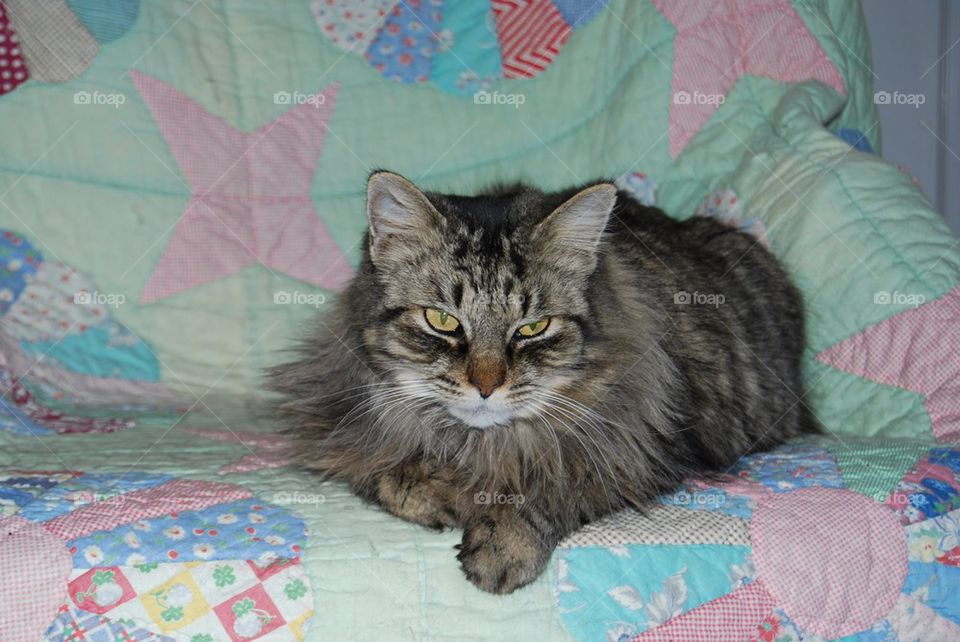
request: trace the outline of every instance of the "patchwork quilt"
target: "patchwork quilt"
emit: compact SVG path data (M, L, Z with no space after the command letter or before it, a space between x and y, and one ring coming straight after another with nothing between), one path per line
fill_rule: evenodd
M208 640L339 639L875 640L960 639L960 253L955 240L912 178L883 161L865 25L857 4L816 0L230 0L0 0L0 580L0 640ZM505 598L482 594L462 578L452 551L460 533L429 533L363 505L339 484L320 483L290 466L288 447L262 409L262 372L350 278L359 258L365 176L374 168L392 168L431 189L469 193L496 181L522 179L550 190L602 176L678 218L709 215L752 234L783 261L804 294L809 332L805 368L812 404L826 434L747 458L717 482L692 481L647 512L618 514L568 537L540 581Z

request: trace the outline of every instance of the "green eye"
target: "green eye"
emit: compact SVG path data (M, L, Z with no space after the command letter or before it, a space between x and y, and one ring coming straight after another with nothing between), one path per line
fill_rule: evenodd
M460 321L445 311L432 308L424 309L424 315L427 322L432 328L440 332L447 333L451 333L457 331L460 326Z
M549 325L550 319L548 318L544 318L521 326L517 331L519 335L526 338L536 336L544 332Z

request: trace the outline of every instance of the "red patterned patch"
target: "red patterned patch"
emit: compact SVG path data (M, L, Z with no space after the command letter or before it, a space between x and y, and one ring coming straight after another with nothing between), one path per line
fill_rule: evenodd
M82 610L98 614L104 614L137 595L119 568L115 567L103 567L91 569L68 584L70 598L76 606Z
M9 93L29 78L29 73L21 51L18 37L11 24L6 12L5 6L0 1L0 94Z
M960 546L957 546L935 559L940 563L951 566L956 566L960 567Z
M749 642L776 642L780 632L780 619L776 614L772 613L761 622L755 634L750 638Z
M504 74L508 78L531 78L543 72L553 60L573 31L554 4L548 0L492 0Z
M276 606L262 586L258 584L243 592L214 607L214 611L229 634L233 642L258 638L284 625L285 621Z

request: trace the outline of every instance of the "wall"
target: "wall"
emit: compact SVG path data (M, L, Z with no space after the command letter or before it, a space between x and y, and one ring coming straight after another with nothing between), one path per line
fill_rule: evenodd
M863 6L871 36L876 90L890 96L890 103L879 104L882 132L882 151L884 158L906 168L918 181L936 208L946 217L954 232L960 234L960 0L863 0Z

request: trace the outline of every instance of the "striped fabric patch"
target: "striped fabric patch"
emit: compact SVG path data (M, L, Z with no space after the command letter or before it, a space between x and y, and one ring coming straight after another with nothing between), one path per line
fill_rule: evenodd
M506 78L532 78L544 71L553 60L570 35L572 30L554 4L548 0L491 0L501 52L503 71Z

